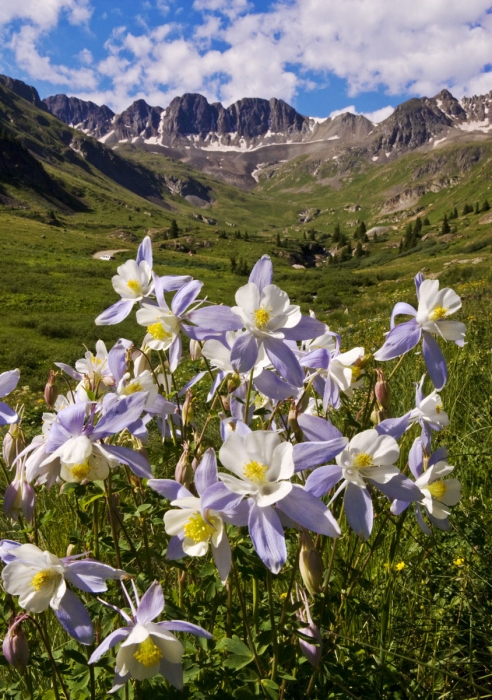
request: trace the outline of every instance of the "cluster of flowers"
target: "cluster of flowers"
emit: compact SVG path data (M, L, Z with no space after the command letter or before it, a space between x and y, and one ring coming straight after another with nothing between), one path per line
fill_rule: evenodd
M312 315L306 317L273 282L273 268L267 255L253 267L248 283L236 292L236 307L214 305L198 298L203 284L187 276L158 276L154 271L150 239L145 238L135 259L120 266L112 282L121 299L98 317L96 325L118 324L137 306L136 321L147 330L140 348L121 338L108 353L102 340L73 367L57 362L58 369L77 383L68 395L59 397L53 372L44 394L52 412L43 414L43 432L25 447L17 413L0 403L0 423L10 425L3 444L3 458L16 473L4 496L4 510L12 519L33 517L36 486L103 480L122 463L171 504L163 519L169 539L168 560L205 555L210 545L221 581L227 581L232 562L226 526L246 526L257 554L268 569L276 575L288 559L284 528L295 528L302 533L301 574L313 549L308 531L336 539L342 532L329 507L342 491L347 524L365 541L370 537L374 520L372 500L375 488L391 501L391 512L397 516L414 503L418 524L429 533L429 523L441 529L449 528L450 507L460 500L460 487L457 479L443 479L452 472L444 447L432 453L432 433L449 425L438 392L446 383L446 363L435 337L464 345L465 325L447 319L462 303L452 289L439 289L438 281L416 277L418 310L403 302L395 305L386 342L373 357L380 362L400 357L423 340L423 355L434 390L426 397L423 390L425 374L417 387L415 407L399 418L388 418L389 388L381 370L366 406L375 426L345 438L327 417L329 411L338 410L363 382L368 359L361 346L341 353L339 336ZM27 612L37 613L51 606L66 631L83 645L93 642L92 625L85 607L66 584L97 594L106 590L105 579L126 579L125 572L81 555L60 558L33 545L4 541L0 548L3 586ZM203 629L183 621L152 623L165 606L161 587L155 582L139 602L135 587L136 608L122 583L132 616L119 609L126 626L113 632L93 653L90 663L120 642L113 691L131 677L143 680L159 672L178 688L182 686L181 656L184 648L170 631L183 631L210 637ZM207 401L222 404L218 458L214 448L198 452L207 423L200 434L194 422L192 386L215 373ZM174 480L154 478L145 452L149 422L155 419L163 439L182 445ZM207 367L181 388L176 387L175 373L182 359L182 336L188 337L192 359L203 357ZM416 423L422 428L407 457L412 479L396 466L400 459L399 439ZM303 642L306 655L314 664L320 636L311 619L305 592L297 593L305 605L304 621L314 644ZM3 646L6 656L15 659L13 639L17 639L23 615L14 622ZM0 376L0 394L4 396L14 389L20 375L16 369ZM317 587L308 570L303 579L311 592ZM397 314L410 314L413 320L395 326ZM135 449L118 444L123 431L130 440ZM194 437L195 454L190 454L189 435ZM170 305L165 297L174 291ZM260 415L262 429L255 429ZM329 505L321 499L330 494Z

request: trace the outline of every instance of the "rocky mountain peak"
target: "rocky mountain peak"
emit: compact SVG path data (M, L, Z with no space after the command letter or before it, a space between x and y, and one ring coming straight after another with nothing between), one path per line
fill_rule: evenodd
M63 94L60 94L43 99L44 107L55 116L68 125L81 130L94 136L99 139L105 132L107 126L114 117L114 112L105 105L99 106L94 103L89 101L85 101L75 97L69 97Z
M44 111L48 111L46 106L41 100L37 90L32 86L30 86L20 80L9 77L10 76L0 75L0 82L4 84L9 89L22 98Z
M112 128L118 132L119 139L133 138L140 136L144 138L149 138L158 133L159 126L161 119L161 115L164 110L160 107L151 107L142 99L138 99L131 104L127 109L116 117L113 121Z

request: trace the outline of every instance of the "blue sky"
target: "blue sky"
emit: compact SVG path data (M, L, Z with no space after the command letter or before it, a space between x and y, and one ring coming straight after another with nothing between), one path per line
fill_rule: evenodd
M390 0L184 0L0 0L0 71L36 86L42 97L61 92L105 104L120 112L138 97L165 108L172 98L185 92L201 92L211 101L219 100L227 105L242 97L282 98L308 116L326 117L333 113L347 110L366 114L377 121L389 115L393 107L412 96L434 95L445 86L457 96L482 94L492 90L492 25L491 0L413 0L411 4Z

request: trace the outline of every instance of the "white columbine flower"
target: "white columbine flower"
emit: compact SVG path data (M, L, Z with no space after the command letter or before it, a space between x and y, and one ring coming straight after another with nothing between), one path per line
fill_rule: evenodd
M363 372L362 368L355 363L364 357L364 348L360 347L356 347L346 352L339 354L331 359L326 373L344 393L351 397L354 389L358 387L362 384L363 380L361 376Z
M449 425L449 419L448 415L443 409L443 402L437 390L433 390L430 394L422 399L419 403L417 407L410 412L410 418L411 422L424 422L436 427L433 429L443 429Z
M370 429L356 435L336 458L336 462L342 469L342 475L345 480L366 489L365 480L367 478L383 485L399 473L398 467L394 466L399 457L399 448L395 439L387 435L380 436L375 429Z
M219 472L219 479L234 493L251 496L260 508L272 505L288 495L292 489L290 479L294 473L294 465L292 453L293 448L290 443L282 442L278 434L270 431L254 431L242 437L236 433L232 433L220 449L219 458L225 468L232 472L234 476Z
M152 289L153 285L151 267L146 260L141 260L139 264L134 260L128 260L117 268L117 275L113 276L112 283L115 290L124 300L140 301L144 297L148 296Z
M445 520L450 514L449 506L454 506L459 502L461 494L460 482L454 478L444 480L443 478L453 471L454 467L441 460L427 469L415 482L425 496L420 503L427 509L428 513L439 520Z
M147 333L144 339L144 343L150 348L154 350L167 350L171 345L180 332L180 320L173 313L171 309L144 303L141 308L137 312L136 317L139 324L146 327Z
M292 328L298 325L302 315L299 306L292 305L286 292L272 284L266 285L261 292L255 283L248 283L237 290L235 297L237 306L232 307L232 311L241 317L247 330L253 335L259 338L271 335L282 338L282 328Z
M416 319L417 324L421 326L422 330L427 331L433 334L440 335L447 340L458 341L462 340L464 336L465 328L463 324L458 322L445 320L461 308L461 300L454 290L447 288L439 289L439 281L427 279L421 283L419 291L419 301Z
M172 501L171 505L181 509L168 511L163 515L166 533L172 536L185 535L182 544L184 552L190 556L203 556L207 551L210 540L213 548L218 548L225 534L222 517L216 511L208 510L206 520L202 515L200 498L192 497L186 497Z
M31 612L39 613L45 610L50 606L56 611L66 591L66 585L64 575L65 567L59 558L47 551L42 552L38 547L30 544L25 544L15 549L15 560L8 564L2 572L2 578L5 589L9 594L19 596L19 606Z
M141 392L147 392L148 394L147 400L144 406L144 410L153 407L158 393L158 388L154 380L154 377L152 373L149 369L145 369L138 374L135 371L135 377L131 378L130 372L125 373L118 384L117 393L120 396L128 396L134 393Z

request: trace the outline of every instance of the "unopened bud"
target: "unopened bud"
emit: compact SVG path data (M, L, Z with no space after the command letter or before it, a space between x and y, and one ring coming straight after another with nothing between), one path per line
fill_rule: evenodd
M110 522L112 522L116 533L119 533L123 519L122 515L119 509L119 494L115 493L111 493L111 499L109 503L110 515Z
M106 375L102 377L102 382L105 386L110 387L116 386L116 382L114 378L110 375Z
M182 415L182 421L185 426L190 425L194 418L194 404L193 406L194 399L192 394L190 390L187 390L185 400L182 406L181 417Z
M297 405L297 413L304 413L307 409L309 405L310 398L311 392L311 388L307 387L303 393Z
M296 585L296 596L298 601L304 603L304 612L301 608L296 611L296 616L299 621L308 625L299 629L298 632L308 639L299 638L299 645L303 654L312 666L316 668L320 662L322 651L322 637L319 629L312 619L310 612L308 600L305 592Z
M190 356L193 361L195 361L199 359L202 355L202 351L200 343L196 340L192 339L190 341Z
M237 374L233 374L228 381L227 390L230 395L233 391L234 391L239 387L241 383L241 379L239 375Z
M19 424L11 424L3 440L2 449L2 455L7 467L12 468L14 462L17 456L22 450L24 447L24 442L22 433Z
M288 419L289 425L298 443L302 442L304 438L303 432L298 422L298 413L296 408L295 401L292 400L288 415Z
M57 398L58 398L59 392L58 388L56 385L56 376L54 371L50 370L49 378L44 390L44 398L47 405L50 409L53 409Z
M190 462L189 451L189 447L186 442L183 446L183 452L176 466L175 471L175 481L187 487L192 483L193 479L193 470Z
M323 567L321 558L312 541L311 537L307 531L303 530L301 537L301 549L299 559L299 568L304 584L312 596L319 591L321 586L323 574Z
M29 650L27 640L21 626L22 620L26 618L26 615L22 615L18 620L13 622L8 631L3 641L2 647L3 653L8 663L18 670L24 672L27 668L29 657Z
M379 405L381 409L385 410L389 410L390 394L390 387L388 383L385 378L384 374L382 370L378 368L376 371L377 373L377 380L375 384L374 390L375 396Z

